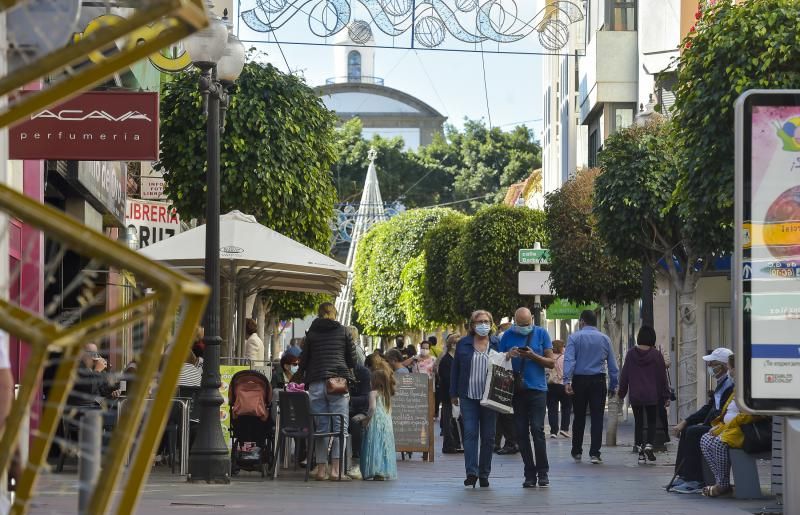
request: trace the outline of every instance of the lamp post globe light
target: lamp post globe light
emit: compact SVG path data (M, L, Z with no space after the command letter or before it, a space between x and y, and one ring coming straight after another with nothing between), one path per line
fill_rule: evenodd
M189 480L220 483L228 483L230 479L230 459L223 435L220 418L220 407L223 401L219 389L221 384L220 371L220 287L219 272L220 230L219 226L220 206L220 135L224 122L224 115L229 103L228 92L244 66L244 50L241 43L228 30L225 21L211 14L209 27L191 36L183 44L194 64L201 72L199 82L207 123L207 191L205 259L205 281L212 291L204 318L205 338L204 358L201 385L197 400L199 411L199 424L196 437L189 456ZM209 14L213 5L208 1Z

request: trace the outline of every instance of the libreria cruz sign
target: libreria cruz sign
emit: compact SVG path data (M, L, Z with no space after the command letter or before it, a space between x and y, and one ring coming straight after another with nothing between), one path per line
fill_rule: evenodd
M99 161L134 160L153 161L158 159L159 126L158 121L158 94L153 92L119 92L96 91L85 93L67 101L60 105L34 113L26 120L11 128L9 139L10 159L84 160Z

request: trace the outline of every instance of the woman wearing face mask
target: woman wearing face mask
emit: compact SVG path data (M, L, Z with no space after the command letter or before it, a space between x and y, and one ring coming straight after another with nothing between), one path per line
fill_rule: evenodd
M480 487L488 487L493 450L497 412L480 405L487 377L490 353L496 352L497 342L491 335L493 324L492 314L484 310L476 310L470 317L469 334L460 340L457 345L451 371L450 395L452 404L460 406L464 424L464 451L466 474L464 485L473 487L480 480Z
M280 360L280 367L273 376L272 387L277 388L284 389L287 383L293 382L293 377L298 369L299 358L287 352L283 354Z
M413 367L415 373L424 373L433 378L434 372L435 360L430 351L430 344L427 340L420 343L419 349L419 353Z

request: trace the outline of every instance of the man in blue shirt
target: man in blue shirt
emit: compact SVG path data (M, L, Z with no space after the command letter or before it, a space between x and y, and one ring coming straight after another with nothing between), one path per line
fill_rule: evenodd
M565 352L563 377L566 393L573 396L573 413L572 456L575 461L581 461L587 408L588 404L591 418L591 438L590 451L591 463L598 464L603 463L600 454L606 394L610 397L615 394L618 383L618 370L610 339L596 328L597 318L592 310L584 310L580 315L578 331L569 336ZM606 383L606 364L609 376L608 387Z
M540 487L549 486L549 465L547 456L544 429L546 406L547 385L544 368L554 368L555 364L550 337L545 328L534 326L530 310L523 307L515 312L514 325L504 333L499 345L499 351L507 353L507 358L511 359L514 371L522 375L523 387L521 391L516 391L513 396L514 420L519 449L524 463L524 488L536 487L537 481ZM533 436L535 456L531 448L529 434Z

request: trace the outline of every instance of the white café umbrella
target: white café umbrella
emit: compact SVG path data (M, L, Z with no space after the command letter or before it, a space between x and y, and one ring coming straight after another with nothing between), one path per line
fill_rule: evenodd
M267 289L322 293L337 295L346 281L349 270L345 265L300 243L258 223L254 217L237 211L220 216L220 265L222 277L235 280L236 284L252 292ZM153 260L160 261L198 276L204 275L206 225L202 225L144 248L140 252Z
M220 276L233 284L237 291L236 298L243 313L243 301L245 297L266 289L319 293L337 295L347 280L349 268L337 261L273 230L258 223L254 217L237 211L220 216ZM156 261L161 261L199 277L204 275L206 226L202 225L141 249L142 254Z

